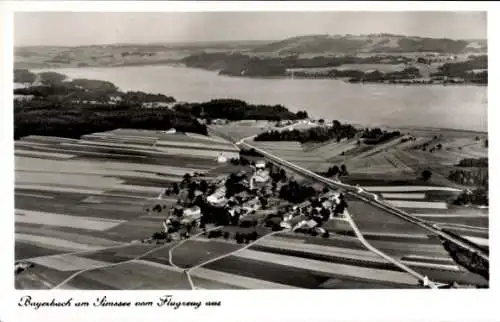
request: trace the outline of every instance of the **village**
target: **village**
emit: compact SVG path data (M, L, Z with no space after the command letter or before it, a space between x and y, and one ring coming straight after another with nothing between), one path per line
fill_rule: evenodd
M238 165L239 171L207 181L203 174L185 174L182 182L174 184L166 189L163 196L177 197L177 204L169 209L161 203L161 195L155 205L147 209L148 213L156 212L160 213L167 212L160 231L141 242L158 244L188 238L195 233L204 232L210 238L222 237L227 240L233 239L240 243L246 243L257 238L263 230L268 231L288 230L315 236L328 237L332 232L347 231L348 223L342 218L347 205L343 194L319 185L306 182L299 182L292 176L288 176L285 170L263 160L250 161L243 157L227 161L223 156L219 156L219 161ZM236 227L241 229L224 229L228 227Z

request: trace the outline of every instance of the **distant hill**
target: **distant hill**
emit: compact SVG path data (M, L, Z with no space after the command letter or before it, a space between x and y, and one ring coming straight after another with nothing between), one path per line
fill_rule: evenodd
M461 40L430 38L385 34L372 34L370 35L312 35L295 37L259 46L253 49L253 52L261 54L270 53L281 55L299 54L343 54L366 53L395 53L428 52L449 53L453 54L486 52L487 48L487 44L486 40Z
M45 46L16 47L14 51L14 59L16 68L46 68L69 67L150 65L172 64L183 60L184 58L202 53L212 53L219 54L238 53L253 56L281 56L300 55L325 56L339 54L346 54L350 55L383 53L397 55L405 53L431 52L455 54L470 53L485 53L487 49L487 40L459 40L427 38L385 34L374 34L372 35L318 35L300 36L278 41L243 41L143 44L118 44L79 46L75 47Z

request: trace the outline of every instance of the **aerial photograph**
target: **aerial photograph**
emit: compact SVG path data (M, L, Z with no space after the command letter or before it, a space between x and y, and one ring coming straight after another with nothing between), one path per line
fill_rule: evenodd
M15 288L19 290L225 290L264 289L489 289L488 54L486 11L405 11L117 12L58 12L15 12L14 17L14 82L13 97L15 187Z

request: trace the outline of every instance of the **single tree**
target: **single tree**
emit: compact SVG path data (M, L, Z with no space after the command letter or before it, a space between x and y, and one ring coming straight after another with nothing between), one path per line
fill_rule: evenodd
M340 173L340 169L337 165L333 165L335 166L329 168L328 173L328 174L330 177L338 175Z
M344 176L348 175L348 172L346 167L345 164L342 164L340 168L340 173L343 177Z
M423 180L426 181L427 181L431 178L432 174L431 171L427 170L424 170L421 175Z
M191 174L187 173L185 173L183 177L183 180L186 182L190 181L191 177L192 178Z
M268 202L267 198L263 197L260 197L259 200L261 204L263 209L264 209L268 206Z
M208 189L208 185L207 181L203 180L200 183L200 190L204 193L206 193Z
M176 183L174 183L172 189L174 194L178 195L180 191L179 188L178 184Z

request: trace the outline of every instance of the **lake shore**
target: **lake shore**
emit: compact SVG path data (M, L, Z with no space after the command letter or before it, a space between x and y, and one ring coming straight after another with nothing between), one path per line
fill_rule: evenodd
M178 65L145 66L68 68L32 69L37 72L53 70L68 75L71 79L80 78L105 80L116 84L121 90L128 91L138 90L151 93L161 93L174 97L181 102L200 102L218 98L231 98L238 99L254 104L274 105L281 104L294 111L307 109L312 118L335 119L359 124L376 125L381 124L400 127L426 127L458 129L487 132L487 87L453 84L442 86L427 85L411 86L396 84L389 86L375 83L353 84L337 79L298 79L276 78L270 79L239 77L225 77L217 75L217 71L210 71Z
M289 75L265 76L261 75L242 75L230 74L215 70L203 68L187 66L186 64L172 61L168 62L162 61L156 62L130 62L122 64L81 66L74 65L56 66L32 67L20 65L13 67L23 69L27 69L35 71L40 70L62 70L70 68L79 69L100 68L98 69L113 68L136 67L145 67L164 66L202 70L216 73L218 76L234 78L240 78L270 80L287 80L291 79L304 80L338 80L353 84L376 84L390 86L398 85L409 86L471 86L488 87L487 83L485 84L462 81L429 80L411 79L404 79L393 81L363 81L359 80L353 81L346 77L332 77L324 75L320 75L310 74L309 76L297 75L292 77Z

